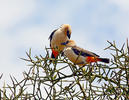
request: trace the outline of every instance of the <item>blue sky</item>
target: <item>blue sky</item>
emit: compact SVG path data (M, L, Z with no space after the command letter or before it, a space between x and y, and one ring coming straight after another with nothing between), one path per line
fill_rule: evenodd
M0 52L0 74L3 73L4 75L2 81L7 81L9 78L9 74L13 75L20 78L23 71L28 69L25 62L18 58L26 57L25 52L32 48L33 56L41 54L45 56L45 49L44 51L45 46L49 48L49 42L48 38L51 32L62 24L70 24L72 28L72 38L76 41L78 45L86 49L97 53L101 56L110 57L110 51L104 51L103 49L108 46L107 40L112 41L116 41L119 47L124 43L129 36L129 0L52 0L10 0L0 0L0 43L1 47Z

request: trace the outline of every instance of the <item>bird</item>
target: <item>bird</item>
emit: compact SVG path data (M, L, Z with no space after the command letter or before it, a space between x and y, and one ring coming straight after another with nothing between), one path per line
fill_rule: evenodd
M66 46L63 52L66 57L72 62L77 65L82 66L86 66L84 65L88 64L95 62L99 62L98 61L100 62L109 63L109 59L107 58L100 58L100 56L92 52L79 47L80 46L77 46L74 40L69 40L63 43L61 43L61 45L65 45Z
M63 51L65 46L63 45L61 45L61 43L65 42L70 39L72 31L71 30L71 26L68 24L63 24L60 26L61 27L57 29L52 32L49 37L50 41L50 47L52 51L51 58L57 58L59 54Z

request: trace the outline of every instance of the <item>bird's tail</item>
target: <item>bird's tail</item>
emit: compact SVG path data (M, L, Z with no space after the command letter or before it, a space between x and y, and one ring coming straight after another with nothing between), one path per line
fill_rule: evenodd
M101 61L99 62L109 63L109 59L108 58L104 58L92 57L86 57L86 62L89 63L96 62Z
M99 61L106 63L109 63L109 59L107 58L98 58L98 62Z

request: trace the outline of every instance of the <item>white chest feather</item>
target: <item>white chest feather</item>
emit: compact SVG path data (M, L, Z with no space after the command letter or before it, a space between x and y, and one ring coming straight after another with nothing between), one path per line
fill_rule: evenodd
M53 37L51 41L51 44L52 48L57 48L61 50L65 49L64 48L64 46L60 44L66 42L68 39L67 35L64 34L61 30L57 30L55 34L54 33Z

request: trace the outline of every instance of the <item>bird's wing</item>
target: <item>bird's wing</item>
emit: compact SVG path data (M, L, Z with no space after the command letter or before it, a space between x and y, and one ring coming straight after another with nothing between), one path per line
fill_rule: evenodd
M75 54L80 55L85 57L88 56L98 57L100 56L94 53L84 49L77 46L73 46L72 49L73 50Z
M55 29L50 35L48 39L50 39L50 43L54 34L58 29Z

